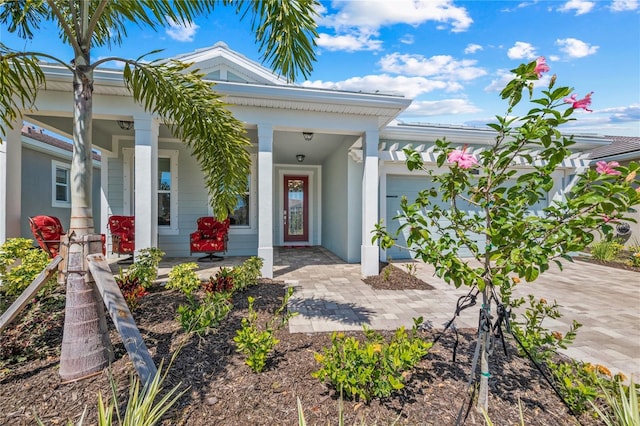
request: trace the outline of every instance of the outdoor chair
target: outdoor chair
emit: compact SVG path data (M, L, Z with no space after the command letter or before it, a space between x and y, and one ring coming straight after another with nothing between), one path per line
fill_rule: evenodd
M130 255L121 261L126 261L133 260L133 254L135 250L135 217L133 216L112 215L108 219L108 225L112 240L112 253L120 255Z
M223 221L219 221L213 217L201 217L197 219L197 230L190 234L190 253L206 253L207 255L198 259L198 261L214 261L221 260L224 258L214 253L225 253L227 249L228 237L230 222L229 217Z
M39 216L29 217L29 222L31 230L39 246L48 254L50 258L54 258L60 250L61 236L65 234L60 220L56 216L38 215Z
M39 246L48 254L50 258L54 258L60 251L61 237L66 234L59 218L54 216L38 215L39 216L29 217L29 222L31 230ZM105 245L105 235L101 233L102 247L103 256L106 252Z

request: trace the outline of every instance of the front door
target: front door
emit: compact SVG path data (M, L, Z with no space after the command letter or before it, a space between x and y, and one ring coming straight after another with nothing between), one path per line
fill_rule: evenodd
M308 176L304 176L284 175L284 210L283 214L284 236L284 242L309 242L308 197Z

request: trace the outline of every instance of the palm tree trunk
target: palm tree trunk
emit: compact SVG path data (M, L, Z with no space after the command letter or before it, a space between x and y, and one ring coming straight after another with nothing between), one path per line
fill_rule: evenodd
M90 68L78 62L84 59L88 61L88 54L86 58L76 58L76 71L74 75L74 125L73 132L74 148L70 175L71 185L71 221L69 230L66 279L67 285L64 328L60 365L60 375L63 380L75 380L100 371L108 365L112 357L111 345L109 340L104 306L88 268L86 258L87 254L100 253L100 245L87 244L94 230L92 211L92 145L91 140L92 116L93 75Z

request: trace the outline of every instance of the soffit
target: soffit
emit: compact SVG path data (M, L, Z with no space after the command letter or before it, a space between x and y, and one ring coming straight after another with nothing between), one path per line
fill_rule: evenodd
M310 112L343 114L378 117L379 127L387 124L410 105L411 99L391 95L337 91L286 85L280 86L250 83L217 81L214 90L225 96L225 102L231 105L272 109L296 110ZM94 94L113 96L132 96L122 81L122 70L97 70L94 74ZM53 64L44 66L46 77L46 90L69 92L72 86L72 77L70 71L62 66Z

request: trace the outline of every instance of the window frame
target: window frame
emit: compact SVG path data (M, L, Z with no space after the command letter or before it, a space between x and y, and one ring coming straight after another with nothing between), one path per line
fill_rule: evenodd
M230 225L229 234L255 234L257 231L258 222L257 205L257 155L251 153L251 163L249 175L249 189L248 193L249 197L249 225ZM213 216L213 210L211 207L211 203L208 203L208 215Z
M170 206L172 219L170 225L161 225L157 224L158 235L179 235L178 217L178 204L179 164L179 150L163 149L159 149L157 159L170 158L171 175ZM124 213L129 215L134 214L133 199L134 189L133 191L134 182L135 148L123 148L123 177L124 181L123 196L123 206ZM159 191L159 187L156 191L156 204Z
M71 164L62 162L55 160L51 160L52 170L52 183L51 187L52 193L52 207L61 208L71 208L71 199L70 176ZM57 177L57 172L60 168L66 172L67 182L66 181L67 194L67 201L62 201L57 199L57 190L58 186Z
M178 159L179 150L174 150L158 149L158 161L162 158L168 158L170 162L171 183L169 191L159 189L159 184L156 190L157 199L159 199L159 193L169 193L170 197L171 225L163 225L157 224L158 232L159 235L176 235L179 233L178 222Z

